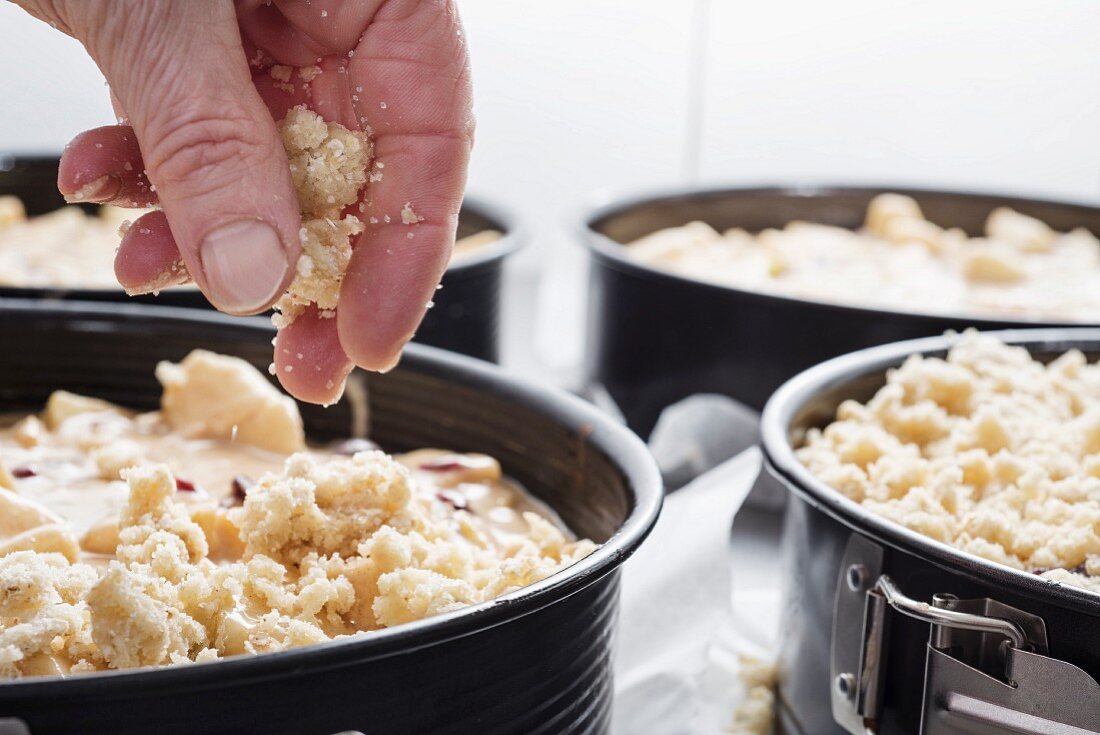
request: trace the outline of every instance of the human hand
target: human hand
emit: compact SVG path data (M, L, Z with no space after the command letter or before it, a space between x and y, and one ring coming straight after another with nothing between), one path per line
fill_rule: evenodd
M16 0L27 11L81 41L106 77L121 124L83 132L65 149L58 186L69 199L136 207L160 204L162 209L143 215L125 234L116 257L115 272L126 291L143 294L192 278L216 307L231 314L256 314L270 307L292 281L300 249L300 216L286 158L274 123L295 105L305 104L328 120L372 133L381 179L369 184L359 216L366 224L342 284L336 318L324 319L312 308L278 333L275 352L276 372L287 391L303 400L325 404L337 399L354 364L379 371L392 367L422 318L450 258L473 136L468 58L460 23L452 0L112 0ZM311 80L295 72L288 82L271 77L274 64L319 68ZM411 240L399 213L408 201L422 218Z

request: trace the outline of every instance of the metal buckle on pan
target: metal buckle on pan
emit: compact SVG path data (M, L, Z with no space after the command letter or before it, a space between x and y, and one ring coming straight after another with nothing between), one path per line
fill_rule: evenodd
M1049 656L1045 623L1041 618L990 599L961 600L949 594L936 594L930 604L905 596L893 579L882 573L884 549L863 537L852 534L841 566L835 602L831 661L833 717L840 726L853 735L877 735L883 706L890 610L931 624L925 667L920 735L1100 735L1100 685L1081 668Z

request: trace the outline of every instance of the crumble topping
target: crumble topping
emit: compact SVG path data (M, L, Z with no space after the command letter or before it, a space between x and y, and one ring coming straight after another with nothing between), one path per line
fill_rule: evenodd
M886 383L866 405L847 400L838 408L836 420L823 430L811 429L797 456L816 477L882 517L974 555L1100 593L1100 364L1089 364L1081 352L1073 349L1047 365L1034 360L1025 348L1009 346L991 337L970 333L942 359L912 356L900 367L888 372Z
M178 433L184 436L200 438L231 439L269 451L287 454L306 448L301 417L293 400L275 388L245 361L203 350L194 350L179 364L163 362L157 366L156 375L164 390L162 397L162 415L166 422Z
M278 126L289 161L292 178L297 192L302 219L300 234L303 251L296 265L297 273L287 292L276 304L277 313L273 320L278 328L288 325L311 303L323 310L332 310L337 306L340 286L351 256L353 237L364 230L361 221L351 214L343 215L343 210L358 201L360 190L365 186L373 149L368 136L326 121L303 105L292 109Z

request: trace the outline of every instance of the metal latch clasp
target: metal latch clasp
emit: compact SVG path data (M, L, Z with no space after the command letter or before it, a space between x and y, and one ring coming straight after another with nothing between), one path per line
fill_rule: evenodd
M888 653L890 610L929 623L920 734L925 735L1100 735L1100 685L1082 669L1049 656L1045 622L1039 617L991 599L961 600L949 594L934 595L931 604L908 597L890 576L883 574L883 548L853 533L841 567L834 610L832 649L832 708L835 721L854 735L878 734Z

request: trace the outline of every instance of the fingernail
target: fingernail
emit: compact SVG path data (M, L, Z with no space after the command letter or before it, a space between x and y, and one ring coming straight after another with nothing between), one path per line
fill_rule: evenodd
M389 372L396 368L400 362L403 356L404 345L409 341L407 339L406 342L401 345L394 354L389 357L389 359L376 371L383 374Z
M104 175L81 187L74 192L65 196L65 200L70 203L92 202L97 203L109 202L117 196L121 187L121 182L115 177L108 175Z
M286 253L275 230L269 225L259 220L242 220L221 227L208 234L201 244L200 257L207 284L207 295L216 307L231 314L252 314L264 309L281 290L289 267Z
M151 280L145 283L129 286L122 284L124 290L129 296L133 296L149 294L158 295L161 290L174 286L186 284L192 280L182 259L175 261L164 270Z

